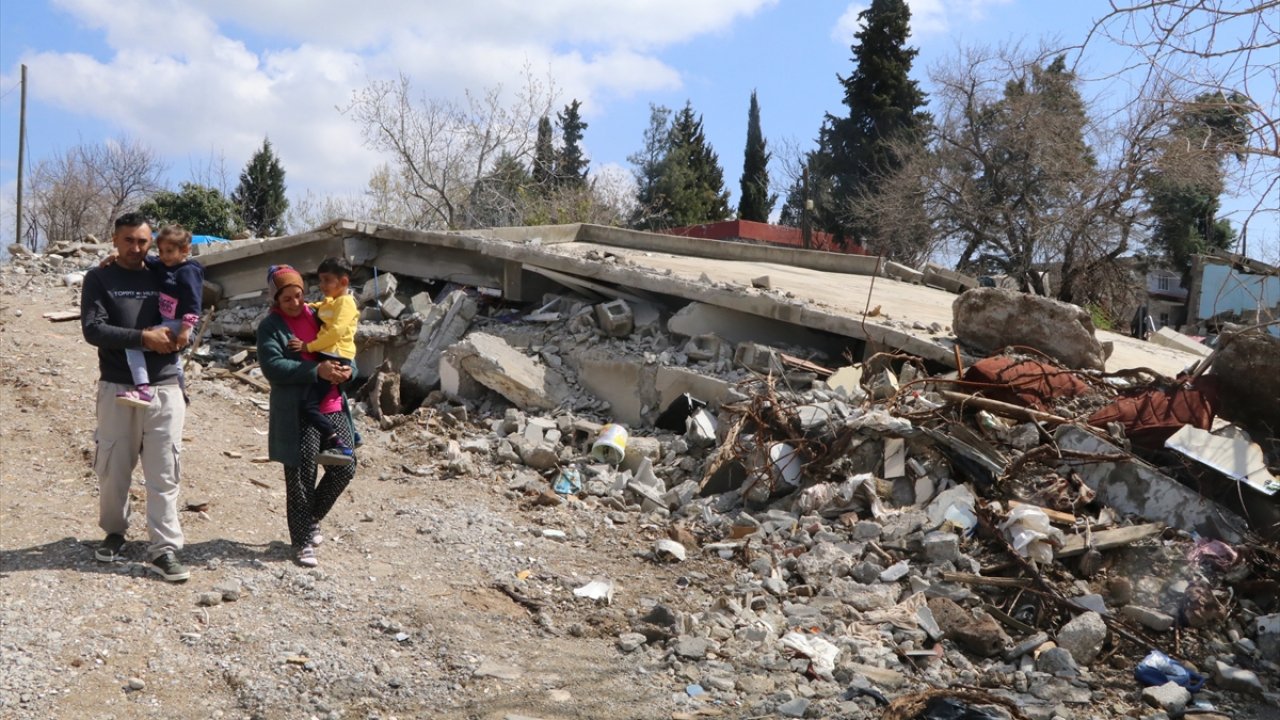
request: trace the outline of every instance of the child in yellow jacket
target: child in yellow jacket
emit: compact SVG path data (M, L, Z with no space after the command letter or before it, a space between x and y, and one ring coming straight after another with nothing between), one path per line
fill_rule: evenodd
M321 324L314 340L306 342L294 336L287 345L291 351L302 353L304 359L335 360L350 367L356 354L355 336L359 319L359 311L354 299L349 293L351 265L344 257L331 257L325 259L318 267L319 285L324 297L320 302L308 304ZM354 463L354 451L342 441L322 407L330 404L334 386L326 380L317 379L304 401L302 411L303 421L315 427L320 432L321 440L317 462L321 464L348 465Z

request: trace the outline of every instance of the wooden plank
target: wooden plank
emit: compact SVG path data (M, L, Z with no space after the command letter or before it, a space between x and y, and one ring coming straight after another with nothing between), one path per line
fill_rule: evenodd
M49 320L51 322L65 322L80 319L80 311L51 311L43 314L42 318Z
M947 582L953 582L962 584L1004 588L1024 588L1034 585L1034 581L1030 578L1020 578L990 577L966 573L952 572L942 572L942 579Z
M823 379L831 376L835 371L807 360L783 353L779 353L779 358L785 366L809 372L813 372Z
M1068 419L1055 415L1012 404L968 394L945 390L938 393L945 399L951 402L989 412L1006 417L1033 422L1042 422L1054 426L1072 422Z
M1165 528L1164 523L1149 523L1140 525L1097 532L1092 533L1094 547L1101 551L1119 548L1160 534ZM1083 554L1088 549L1085 535L1076 535L1068 538L1062 547L1056 553L1057 558L1071 557Z
M249 371L259 366L257 362L233 372L232 375L246 383L251 385L265 392L270 392L270 384L249 375Z

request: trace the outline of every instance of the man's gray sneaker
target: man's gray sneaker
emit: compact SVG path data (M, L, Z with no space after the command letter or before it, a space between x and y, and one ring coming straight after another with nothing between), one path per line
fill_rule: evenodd
M122 534L112 533L107 535L95 552L95 558L101 562L113 562L120 557L121 551L126 540Z
M167 582L182 582L188 580L190 576L189 570L177 560L173 552L166 552L151 561L150 570L159 575Z

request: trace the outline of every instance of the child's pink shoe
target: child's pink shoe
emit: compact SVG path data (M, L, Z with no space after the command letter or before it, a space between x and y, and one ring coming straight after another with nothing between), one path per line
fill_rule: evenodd
M149 386L139 386L132 390L123 391L116 394L116 402L122 405L145 408L150 406L154 396Z

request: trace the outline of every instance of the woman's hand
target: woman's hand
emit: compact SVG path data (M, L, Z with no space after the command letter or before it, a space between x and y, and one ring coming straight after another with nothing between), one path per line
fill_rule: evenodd
M301 352L305 350L305 345L298 337L291 337L287 344L288 350L295 352Z
M322 379L334 384L339 384L345 382L351 378L351 368L332 360L326 360L319 363L317 367L317 376Z

